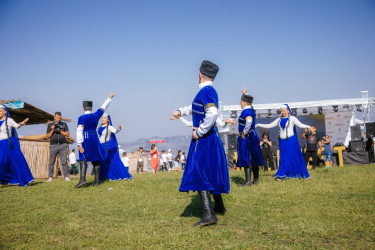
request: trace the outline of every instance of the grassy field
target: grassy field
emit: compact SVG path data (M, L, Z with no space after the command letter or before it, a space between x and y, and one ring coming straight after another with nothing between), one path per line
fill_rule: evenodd
M256 248L357 248L366 249L375 248L375 165L363 165L311 171L311 180L274 181L271 173L261 173L259 186L244 188L238 186L243 180L243 172L230 171L231 190L229 195L224 195L224 200L227 210L227 214L218 216L219 222L213 226L198 228L191 227L201 216L200 203L197 193L178 193L182 173L170 173L146 174L134 177L133 181L111 182L102 183L99 187L89 186L79 189L73 189L78 179L66 182L61 179L48 183L44 180L39 180L29 187L1 186L0 191L0 248L30 248L34 249L55 248L65 248L76 249L81 248L108 249L115 248L158 249L184 248L191 249Z

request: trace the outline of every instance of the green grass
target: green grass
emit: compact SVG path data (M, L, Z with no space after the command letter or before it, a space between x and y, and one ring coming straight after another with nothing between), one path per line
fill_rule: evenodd
M134 181L106 182L97 187L91 186L79 189L73 189L78 179L67 182L59 179L47 184L45 180L39 180L29 187L1 186L0 191L0 248L31 248L35 249L54 248L92 248L97 249L130 248L145 249L176 248L196 249L249 248L357 248L366 249L375 248L375 165L335 167L329 170L321 169L310 171L312 179L277 181L273 180L272 173L261 174L259 186L244 188L238 186L243 180L243 172L230 171L231 190L229 195L223 195L227 211L225 215L218 215L218 224L208 227L192 228L201 215L200 202L196 193L178 193L182 173L163 173L134 176Z

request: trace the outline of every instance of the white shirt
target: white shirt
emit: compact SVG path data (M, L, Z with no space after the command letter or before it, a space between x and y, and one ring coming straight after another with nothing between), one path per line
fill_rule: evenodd
M209 107L205 109L205 117L203 121L198 128L196 132L199 138L200 137L201 137L209 131L212 126L213 126L219 115L217 107ZM181 112L181 116L186 116L191 115L192 111L192 105L190 105L177 109ZM207 86L213 86L213 82L211 81L205 81L207 82L200 83L199 86L199 90Z
M113 133L117 133L121 130L119 129L116 130L113 126L108 126L108 130L107 139L106 141L108 142L111 138L111 134ZM107 127L105 127L105 128L102 132L99 138L100 143L105 143L105 136L107 132L105 131L107 131Z
M300 128L312 128L308 125L302 124L296 117L292 116L290 116L290 123L288 129L288 137L290 137L294 135L294 126L296 126ZM257 123L258 127L265 128L272 128L278 126L279 126L281 118L280 117L276 119L276 120L269 124L261 124ZM284 130L280 125L279 134L281 139L286 139L286 131L287 125L286 123Z
M21 126L15 122L12 118L8 118L7 124L8 126L9 136L13 135L12 134L12 127L17 128L18 128ZM5 124L5 119L0 127L0 140L8 139L7 132Z
M77 163L76 158L75 152L71 152L69 155L69 163L72 164L76 164Z
M123 163L125 167L129 167L129 159L126 155L126 157L122 157L121 160Z
M172 161L173 158L172 153L168 153L167 155L168 161Z
M168 161L167 158L167 154L165 153L164 152L161 156L163 163L166 163Z
M182 162L183 163L185 159L185 157L182 153L180 157L180 162Z

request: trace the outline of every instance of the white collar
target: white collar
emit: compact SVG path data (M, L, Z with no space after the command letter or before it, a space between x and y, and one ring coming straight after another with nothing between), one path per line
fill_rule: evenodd
M84 114L91 114L93 112L89 110L88 111L84 111Z
M207 86L213 86L213 82L211 81L206 81L199 84L199 89L201 89Z
M247 109L251 109L253 107L251 105L247 105L242 108L243 110Z

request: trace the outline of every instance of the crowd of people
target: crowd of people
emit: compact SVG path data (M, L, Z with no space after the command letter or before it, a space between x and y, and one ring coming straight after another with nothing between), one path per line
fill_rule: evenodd
M224 214L226 210L221 194L229 194L230 186L227 159L217 126L225 126L229 124L236 124L234 120L228 119L224 122L220 120L218 109L219 98L213 83L219 68L215 63L204 60L199 70L199 89L191 105L186 106L173 111L171 119L179 119L183 116L192 116L192 122L183 121L187 126L192 127L192 137L188 154L179 150L174 158L171 149L159 151L154 143L152 144L149 153L150 164L155 175L158 171L184 170L179 190L181 192L197 191L202 204L203 216L194 226L203 226L217 223L216 213ZM275 169L271 149L273 145L268 133L264 133L260 140L255 130L256 127L267 128L278 127L280 156L278 168L274 178L278 180L301 178L306 179L310 178L307 168L307 164L311 156L313 160L312 170L317 167L317 150L324 147L324 160L327 168L332 167L332 146L328 134L321 137L317 132L315 126L306 125L302 123L294 116L287 104L280 106L281 116L269 124L261 124L256 122L256 114L252 104L254 99L244 87L240 101L242 112L238 119L238 130L237 147L238 157L237 166L245 168L245 180L242 186L247 187L259 183L259 168L263 166L265 171ZM97 186L104 180L128 180L133 178L129 173L129 158L125 151L120 155L116 134L122 130L122 126L114 127L110 116L105 111L116 94L111 94L97 111L93 112L93 101L83 101L83 108L84 114L78 118L77 130L78 162L75 156L75 149L68 155L68 149L66 139L69 135L69 129L66 123L61 122L61 112L55 112L54 121L47 125L46 137L50 140L50 153L48 183L53 180L54 168L57 155L60 157L65 181L69 181L69 171L73 174L79 173L79 182L75 187L80 188L86 185L86 174L89 161L93 166L94 181L92 185ZM0 105L0 183L24 186L35 180L21 151L16 129L26 124L28 118L18 124L11 118L6 105ZM144 149L140 147L136 155L137 164L136 173L142 174L144 167L144 163L147 159ZM303 155L297 139L296 127L306 129L301 138L306 138L306 150ZM214 198L215 206L211 207L211 194Z

